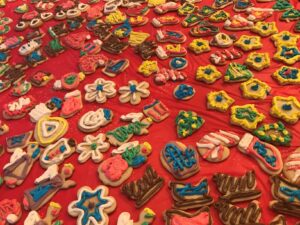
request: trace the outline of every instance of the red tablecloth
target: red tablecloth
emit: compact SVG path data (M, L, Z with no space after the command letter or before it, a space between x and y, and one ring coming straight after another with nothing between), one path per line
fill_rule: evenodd
M207 110L206 103L206 94L213 90L226 90L230 96L234 98L236 106L251 103L255 104L258 110L266 116L265 123L278 121L269 115L272 97L277 95L284 96L294 95L300 99L300 88L296 86L281 86L271 78L271 74L282 65L276 62L272 58L270 67L260 72L253 71L255 77L269 84L272 88L271 94L264 100L248 100L241 97L240 83L230 84L225 82L221 79L211 85L196 81L194 77L198 66L210 64L208 56L218 48L212 47L211 52L199 55L195 55L189 52L186 57L188 61L188 67L184 70L188 75L188 79L184 82L193 86L197 92L190 101L178 101L173 96L173 90L178 83L170 82L160 87L154 83L152 77L146 78L136 72L143 59L134 53L133 48L129 47L120 55L111 55L104 52L102 53L116 60L123 57L130 59L130 66L121 74L114 78L107 77L98 69L94 74L86 76L85 80L78 86L84 95L84 85L92 82L99 77L114 81L119 87L127 84L128 80L146 81L150 83L151 95L136 106L128 104L121 104L117 96L108 100L105 104L89 103L84 101L84 108L77 114L68 120L70 125L66 137L74 137L79 144L85 135L77 129L77 121L86 112L102 107L110 108L114 113L114 119L110 124L95 133L108 131L124 123L119 121L120 116L126 113L141 111L143 106L157 98L164 102L171 112L170 117L161 123L155 123L149 128L150 134L145 136L135 137L131 140L147 141L152 144L153 150L148 162L165 180L165 186L145 205L156 211L157 217L154 223L158 225L163 224L162 211L171 208L172 200L168 186L168 182L174 179L162 166L159 157L160 151L168 141L177 140L175 125L175 118L179 110L193 110L203 117L206 121L203 127L193 135L180 141L187 145L194 145L206 133L220 129L235 131L241 135L246 132L241 128L230 124L230 109L225 113ZM204 177L208 178L211 196L216 200L220 195L211 179L213 174L217 172L228 173L234 175L242 175L249 169L255 170L257 177L257 186L263 192L259 201L262 208L262 222L266 224L276 215L268 206L272 199L269 176L261 170L255 160L240 153L236 148L232 148L230 157L225 162L213 164L200 159L200 172L186 181L196 182ZM63 207L60 217L67 224L74 224L76 219L69 216L67 212L67 207L70 202L76 199L76 193L79 188L85 185L94 188L101 184L97 174L98 164L89 161L82 165L77 162L78 154L74 154L64 162L72 162L76 168L72 179L77 182L77 186L57 193L52 200L60 203ZM26 77L38 70L48 71L53 73L56 79L69 72L78 72L79 50L68 49L58 57L52 58L37 67L26 70ZM26 180L21 186L14 189L9 189L3 184L0 188L0 200L6 198L16 198L21 202L24 190L33 186L33 181L44 171L37 161ZM133 201L127 199L120 191L120 187L110 188L110 195L117 199L117 208L110 216L110 224L115 224L120 213L127 210L137 220L140 210L135 209ZM0 137L0 143L5 145L5 138L35 128L28 115L22 119L6 121L10 128L9 133ZM52 89L53 81L43 88L34 88L28 93L37 98L39 102L45 102L53 96L64 97L65 91L56 91ZM290 147L279 147L284 160L300 143L299 138L300 123L286 126L293 133L293 140ZM13 12L14 8L26 1L17 1L9 4L4 8L6 16L13 18L14 22L11 26L12 30L6 36L15 35L25 35L29 30L17 33L13 29L19 15ZM286 30L292 31L294 22L287 23L279 20L281 12L275 12L273 17L267 19L267 21L276 21L279 31ZM276 50L270 38L262 38L263 48L258 52L269 52L271 57ZM144 26L133 29L137 31L145 31L151 34L153 40L156 30L150 22ZM0 94L0 108L8 101L16 99L7 91ZM134 180L142 176L145 170L145 165L135 170L129 180ZM17 48L11 52L10 64L21 62L22 58L18 55ZM193 38L187 34L189 30L178 25L169 28L183 31L189 37L184 44L186 48ZM216 210L211 207L214 224L221 224ZM0 165L3 165L9 161L10 153L5 153L0 159ZM158 61L159 67L168 67L169 60L159 60L155 57L152 58ZM42 29L46 32L48 26L59 23L53 20L42 25ZM299 8L300 4L297 0L290 0L295 8ZM43 39L43 45L47 44L50 39L48 33ZM273 3L256 4L256 6L271 7ZM294 224L297 220L291 217L287 217L290 225ZM151 10L147 15L150 20L156 16ZM28 213L23 211L22 220L17 224L22 224ZM208 0L196 4L200 6L213 2ZM238 62L243 63L248 54L246 53ZM232 5L225 9L233 15ZM225 33L234 33L238 36L248 32L229 32ZM224 74L226 66L217 68ZM112 148L105 154L105 158L109 157ZM45 212L46 206L40 211ZM293 66L299 67L299 62ZM32 10L34 7L28 2ZM52 115L59 115L58 111ZM84 25L80 30L85 30Z

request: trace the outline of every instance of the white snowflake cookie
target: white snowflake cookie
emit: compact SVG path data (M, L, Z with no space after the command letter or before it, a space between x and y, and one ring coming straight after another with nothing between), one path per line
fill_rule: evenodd
M93 102L95 101L99 103L105 103L109 97L110 99L116 95L115 83L112 81L106 80L102 78L99 78L95 80L94 83L85 85L84 90L85 88L86 93L85 96L85 100L89 102Z
M149 83L144 81L143 81L139 83L137 81L133 80L132 80L128 82L128 86L124 86L120 87L119 91L120 95L119 99L121 103L125 103L129 102L133 105L136 105L140 103L142 98L146 98L150 95L150 91L148 90L149 86Z

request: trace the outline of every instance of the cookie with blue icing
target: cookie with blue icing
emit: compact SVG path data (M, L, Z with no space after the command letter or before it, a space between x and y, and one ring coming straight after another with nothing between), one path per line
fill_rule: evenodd
M185 84L180 84L176 86L173 92L174 97L179 100L187 100L191 99L194 95L195 94L195 90L192 86Z
M188 63L187 59L186 59L182 57L174 57L174 58L170 60L169 64L171 68L172 69L177 70L181 70L185 68L188 64Z

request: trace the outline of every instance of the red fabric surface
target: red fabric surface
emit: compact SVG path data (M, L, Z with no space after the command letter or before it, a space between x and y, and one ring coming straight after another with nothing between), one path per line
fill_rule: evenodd
M78 86L84 96L84 85L92 82L99 77L114 81L118 87L126 85L128 80L146 81L150 83L151 95L136 106L120 103L117 96L108 100L105 104L91 103L84 102L84 107L81 112L69 119L69 130L65 136L75 138L79 144L85 135L77 129L77 121L86 112L102 107L110 108L114 113L114 119L110 124L94 133L105 132L126 123L119 121L120 116L127 113L141 111L143 106L158 98L172 111L170 117L161 123L154 123L149 129L150 133L145 136L135 137L131 140L147 141L151 143L153 150L148 162L165 180L164 187L145 206L153 209L156 213L157 217L154 223L158 225L164 224L162 214L164 210L171 208L172 202L171 196L168 186L168 182L174 179L162 166L159 157L160 151L168 141L177 140L175 125L175 118L179 110L191 110L196 112L204 118L206 122L202 128L193 135L180 141L187 145L194 145L204 135L209 132L221 129L234 131L241 135L246 132L241 128L230 124L230 110L224 113L206 110L206 94L213 90L226 90L230 96L234 98L236 106L251 103L255 104L258 110L266 116L265 123L278 121L269 115L272 97L277 95L284 96L294 95L300 100L300 90L298 86L281 86L271 78L271 74L282 65L271 59L271 66L260 72L253 71L255 77L268 83L272 88L271 94L264 100L248 100L241 97L240 83L230 84L224 83L222 79L211 85L196 81L194 77L198 66L210 64L208 56L218 48L212 47L211 52L199 55L195 55L189 52L186 57L188 61L188 65L184 71L188 74L188 79L184 82L193 86L197 90L195 95L190 101L178 101L173 96L173 90L178 83L170 82L160 87L154 83L152 77L146 78L137 73L137 68L143 60L130 47L120 55L112 55L102 52L110 58L117 59L124 57L130 59L130 66L121 74L114 78L107 77L98 69L94 74L86 76L85 80ZM257 186L263 192L259 201L262 208L262 215L261 222L267 224L276 214L267 206L272 198L269 177L258 165L255 160L240 153L236 148L232 148L230 157L223 163L209 163L200 158L200 172L186 181L195 182L206 176L209 181L210 193L216 201L220 195L211 179L213 174L217 172L228 173L234 175L241 175L251 169L255 170L257 177ZM67 212L67 207L70 202L76 199L77 190L82 186L86 185L94 188L101 184L97 174L97 169L99 165L89 161L82 165L77 162L78 154L74 154L64 162L71 162L76 167L72 179L77 182L77 187L66 190L60 191L51 199L61 204L63 208L59 217L67 224L75 224L76 219L69 216ZM79 50L68 49L63 53L34 68L26 70L27 77L38 70L51 71L57 80L67 72L78 72ZM6 198L16 198L21 202L24 190L33 186L33 180L44 172L38 162L33 167L28 177L22 185L14 189L9 189L3 184L0 188L0 200ZM137 220L140 210L135 209L133 202L120 193L120 187L110 188L109 194L117 199L117 208L110 216L110 224L116 224L119 214L124 211L130 212L133 218ZM26 115L23 119L6 121L10 128L9 133L0 137L0 143L5 145L5 138L9 136L33 129L34 125ZM52 86L54 81L51 81L45 88L34 88L28 93L32 95L40 102L44 102L54 96L64 97L65 91L53 91ZM299 138L300 123L293 125L286 125L293 135L293 140L290 147L279 147L284 160L300 143ZM13 12L13 9L24 1L18 1L13 3L8 3L4 9L6 16L13 18L15 22L11 25L12 31L5 35L8 36L15 34L24 36L30 29L17 33L12 30L19 16ZM294 22L288 23L279 21L280 12L275 12L273 17L267 19L267 21L276 21L279 31L286 30L292 31ZM262 38L263 48L258 52L269 52L271 57L276 50L270 38ZM148 24L142 27L134 28L135 31L145 31L151 34L153 40L156 30L149 21ZM6 91L0 95L0 108L7 102L15 99ZM135 170L129 180L134 180L142 176L145 170L145 165ZM183 45L187 47L193 38L187 34L189 30L178 25L169 28L183 31L189 37ZM22 60L15 48L9 61L17 63ZM9 161L10 153L5 153L0 159L0 165L2 166ZM211 207L214 224L221 224L216 210ZM159 62L159 67L168 67L169 60L160 60L156 57L152 57ZM59 23L53 20L42 25L42 29L46 31L48 26ZM259 7L271 7L273 3L255 4ZM50 39L48 33L43 39L43 45L47 44ZM211 3L211 0L206 0L196 5L202 6ZM294 224L297 220L291 217L287 217L290 225ZM296 8L300 8L300 3L296 0L291 1ZM22 220L17 224L22 224L28 213L23 211ZM147 16L150 20L156 16L151 10ZM229 32L225 33L234 33L238 36L251 32ZM243 63L248 54L246 53L237 62ZM232 5L224 9L233 15ZM227 67L217 67L224 74ZM105 154L105 158L109 157L112 148ZM44 215L47 203L41 210ZM299 62L293 66L299 67ZM59 115L58 111L52 115ZM218 26L223 27L221 22ZM84 26L80 29L85 30Z

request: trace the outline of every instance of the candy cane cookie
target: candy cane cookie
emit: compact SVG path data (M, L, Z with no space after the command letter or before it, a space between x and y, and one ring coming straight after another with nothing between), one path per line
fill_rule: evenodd
M294 152L289 155L285 161L283 167L283 173L286 178L291 182L297 185L300 185L300 148L297 148Z

